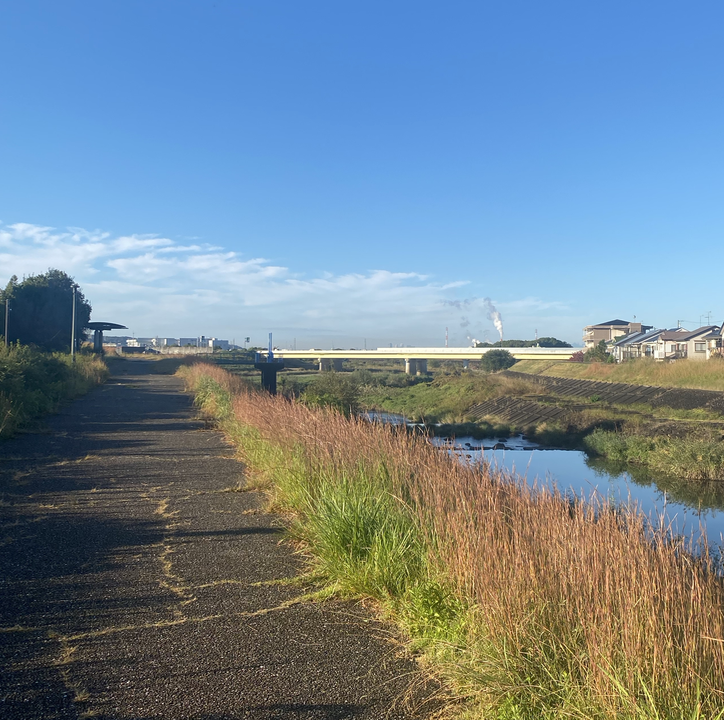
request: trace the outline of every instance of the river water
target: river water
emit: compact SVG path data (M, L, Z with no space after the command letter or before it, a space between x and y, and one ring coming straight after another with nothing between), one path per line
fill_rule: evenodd
M700 483L652 474L645 469L610 462L597 458L589 458L585 452L572 450L545 449L518 436L507 438L490 438L483 440L463 436L455 439L431 437L433 443L458 455L465 461L479 464L483 459L493 466L521 476L529 483L555 485L562 491L572 491L579 497L590 497L595 493L624 504L633 503L646 515L654 519L663 514L674 533L699 537L701 527L711 545L724 545L724 482ZM371 419L398 424L406 423L403 416L385 413L370 413Z

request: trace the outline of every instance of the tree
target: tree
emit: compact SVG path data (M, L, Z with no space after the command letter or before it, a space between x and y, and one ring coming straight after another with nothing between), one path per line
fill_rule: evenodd
M607 345L605 340L601 340L596 346L587 350L584 355L584 362L599 362L610 363L614 362L613 356L608 353Z
M537 343L540 347L551 348L571 348L572 346L570 343L560 340L554 337L540 337Z
M488 372L495 372L509 368L516 363L516 359L506 350L494 349L496 350L490 350L484 354L480 362L481 368Z
M9 301L8 342L18 342L24 345L31 345L47 351L70 351L73 299L73 288L76 287L76 320L75 331L76 347L79 347L85 335L92 308L73 279L64 272L56 269L50 269L46 274L32 275L19 282L17 276L12 277L1 295L4 310L4 303Z

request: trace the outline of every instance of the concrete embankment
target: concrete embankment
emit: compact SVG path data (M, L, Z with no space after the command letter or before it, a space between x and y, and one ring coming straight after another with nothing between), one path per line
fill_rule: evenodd
M715 391L680 388L662 387L555 377L509 371L505 371L504 375L513 378L521 379L542 385L549 391L563 396L589 398L595 395L605 402L620 405L646 404L652 407L666 407L679 410L705 409L724 414L724 393Z
M125 363L127 371L49 420L47 433L23 435L0 444L0 558L4 578L0 593L0 716L9 720L92 717L122 720L179 719L327 720L424 717L423 688L413 662L398 658L392 643L379 638L390 633L360 608L350 604L304 602L304 587L278 583L299 574L299 561L283 542L278 518L265 512L261 498L252 492L231 492L243 483L242 469L221 434L200 423L177 377L146 374L153 363L141 360Z
M531 427L540 423L558 422L566 425L576 414L585 413L593 408L592 398L603 406L615 406L620 421L637 417L650 424L650 428L670 432L675 431L675 423L657 418L651 412L657 408L667 408L684 411L701 409L714 413L724 413L724 393L713 391L636 385L532 375L510 371L501 374L510 378L524 380L542 386L548 394L544 396L531 395L526 397L504 396L473 405L468 411L468 416L477 420L492 418L519 428ZM723 424L715 419L700 422L702 424L718 428ZM590 418L591 427L595 426L595 418ZM582 429L589 423L583 421Z

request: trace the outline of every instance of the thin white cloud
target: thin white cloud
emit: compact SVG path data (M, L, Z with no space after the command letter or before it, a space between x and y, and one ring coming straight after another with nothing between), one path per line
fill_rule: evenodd
M192 245L156 235L140 234L116 236L101 230L90 231L75 227L63 231L27 223L0 224L0 283L4 284L12 274L20 276L43 272L54 266L74 276L93 305L93 319L124 323L139 336L164 335L175 337L202 334L233 339L249 335L260 339L276 327L300 337L300 342L319 343L319 338L334 338L335 344L360 346L364 337L375 338L376 343L443 344L445 326L456 324L457 310L444 302L452 293L470 282L464 278L441 284L425 274L378 269L363 273L334 274L322 271L317 277L305 277L265 258L253 257L196 241ZM499 305L510 323L516 314L522 316L566 312L563 303L535 298L524 298ZM484 315L474 320L479 324L486 322Z
M536 297L529 297L511 301L498 303L500 309L508 312L537 314L543 311L569 311L569 306L562 302L558 301L546 301Z

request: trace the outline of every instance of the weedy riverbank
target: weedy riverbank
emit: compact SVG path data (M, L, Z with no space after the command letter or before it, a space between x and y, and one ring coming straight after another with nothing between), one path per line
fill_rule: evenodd
M566 361L552 361L524 360L517 363L513 369L518 372L547 375L559 377L671 387L724 391L724 360L719 358L706 361L700 361L684 359L673 362L662 362L647 358L640 358L620 363L578 363Z
M645 466L654 471L670 476L696 481L721 480L724 476L724 444L721 439L721 432L704 437L643 436L620 432L611 432L598 429L583 438L583 445L590 454L604 457L610 460Z
M430 427L431 432L447 436L502 437L519 433L544 446L574 448L615 461L644 466L654 471L693 481L724 479L724 418L720 412L705 408L684 409L640 403L621 405L604 401L596 394L589 397L559 395L552 389L518 376L470 373L465 375L439 377L429 383L403 388L373 388L362 394L362 401L373 408L402 414L415 420L441 424ZM555 409L554 419L544 411ZM506 401L501 403L485 402L497 399Z
M722 718L724 705L724 585L705 547L695 557L684 540L667 538L663 529L648 527L642 516L601 499L593 505L574 502L551 490L526 488L525 484L484 467L467 465L432 447L424 437L250 390L243 382L218 368L201 364L180 370L204 411L214 416L238 447L252 484L265 488L274 507L288 518L290 534L305 547L312 573L332 592L374 599L381 613L396 622L465 704L467 717L527 720L565 717L650 720L664 718Z
M58 353L53 354L36 351L26 346L12 345L7 347L0 347L0 437L8 437L33 420L45 414L55 411L61 403L83 394L107 378L108 370L103 361L95 356L76 355L76 363L72 362L69 355Z
M442 423L451 424L469 422L468 410L475 404L491 399L506 396L535 396L545 394L545 389L533 382L507 377L503 375L474 372L469 372L464 374L436 376L431 382L399 387L381 385L365 387L361 395L361 400L365 407L402 414L416 422Z

